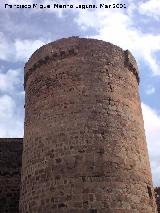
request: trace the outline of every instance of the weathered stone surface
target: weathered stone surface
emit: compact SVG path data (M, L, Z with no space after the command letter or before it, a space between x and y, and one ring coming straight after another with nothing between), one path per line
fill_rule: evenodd
M160 213L160 187L156 187L155 190L156 204L157 202L158 213Z
M138 90L138 85L139 81L137 64L131 53L109 43L92 39L82 39L75 37L66 39L62 39L42 47L33 54L25 66L25 89L26 93L25 102L25 129L23 159L22 176L21 180L22 184L20 203L20 212L23 213L57 213L98 213L103 212L112 213L156 213L156 208L145 136L144 131L144 127Z
M18 213L19 203L20 183L20 172L21 168L22 148L22 143L23 139L21 138L0 138L0 213Z

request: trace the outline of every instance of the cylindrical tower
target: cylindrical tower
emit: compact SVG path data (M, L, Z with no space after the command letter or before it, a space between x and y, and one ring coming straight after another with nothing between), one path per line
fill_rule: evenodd
M25 66L25 124L22 177L22 185L20 203L20 213L81 213L134 213L155 213L156 209L146 142L138 88L139 79L137 66L135 60L129 51L124 51L119 47L103 41L74 37L53 42L42 47L33 54Z

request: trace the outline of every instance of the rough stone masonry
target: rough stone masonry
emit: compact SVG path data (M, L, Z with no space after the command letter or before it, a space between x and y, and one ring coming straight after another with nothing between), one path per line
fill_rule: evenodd
M155 187L155 194L157 206L158 213L160 213L160 187Z
M19 211L19 204L20 184L20 172L21 168L22 148L22 143L23 139L21 138L1 138L0 141L0 213L18 213Z
M53 42L42 47L33 54L25 66L25 125L22 174L21 183L20 212L23 213L94 213L120 213L124 212L149 213L156 213L156 207L152 183L141 108L138 90L139 77L137 65L135 60L129 51L124 51L120 48L109 43L93 39L89 39L74 37Z

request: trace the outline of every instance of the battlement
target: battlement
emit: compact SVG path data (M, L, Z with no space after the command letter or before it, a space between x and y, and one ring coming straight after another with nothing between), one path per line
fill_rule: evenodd
M136 78L138 83L139 83L139 79L138 68L136 61L130 51L126 50L126 51L123 50L119 47L108 42L100 41L96 39L90 39L75 37L71 37L69 38L61 39L54 42L52 42L39 48L36 52L34 52L28 61L25 66L24 84L24 88L25 90L27 80L32 73L43 65L46 65L50 61L55 63L62 60L66 58L75 56L80 58L86 56L88 61L90 56L91 57L97 58L97 52L99 56L99 60L103 60L106 65L114 65L116 66L121 62L134 74ZM106 57L103 57L105 53ZM119 60L119 57L121 57L121 60ZM90 52L87 51L90 50ZM121 66L121 64L118 65ZM98 49L96 48L99 47ZM112 62L111 60L112 57Z

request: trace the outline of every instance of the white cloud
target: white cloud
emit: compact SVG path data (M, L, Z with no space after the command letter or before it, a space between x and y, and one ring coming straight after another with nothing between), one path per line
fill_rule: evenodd
M133 8L133 3L128 9L128 13L125 13L124 10L112 9L99 9L87 11L88 10L82 10L84 11L79 10L79 13L75 20L83 31L89 27L94 27L97 31L97 35L93 37L103 40L108 41L121 47L124 49L128 49L131 50L135 57L140 60L145 61L149 66L153 73L160 76L160 64L157 60L155 56L160 50L160 35L156 35L148 33L143 32L135 26L135 21L132 15L139 5L135 3Z
M11 97L7 95L4 95L0 97L0 117L1 119L8 118L10 119L13 113L15 107L15 103Z
M142 104L142 108L144 120L144 124L145 128L147 141L149 153L150 160L151 164L153 179L154 183L156 186L160 185L160 115L159 115L150 107L143 103Z
M17 114L17 112L18 106L12 98L12 97L7 95L3 95L1 96L0 97L0 133L1 137L23 137L23 118L19 118Z
M40 47L45 44L45 42L37 39L38 40L23 40L17 39L13 41L7 40L2 32L0 32L0 59L2 60L14 62L21 61L25 61L30 57L32 53Z
M22 91L19 91L19 85L22 84L22 78L23 74L21 72L23 71L20 69L10 69L6 72L4 72L4 68L1 67L0 74L0 91L1 95L0 96L0 136L3 137L22 137L23 135L23 124L24 120L23 109L23 103L19 102L19 101L23 100L24 97Z
M1 31L0 33L0 59L2 60L6 60L6 58L10 56L11 52L10 54L10 46L5 38L5 37Z
M146 91L147 96L148 95L151 95L155 93L156 90L155 89L153 86L149 86Z
M16 89L16 87L20 85L21 84L22 84L21 78L23 75L22 70L20 69L9 69L8 71L4 73L4 71L2 74L0 69L0 91L4 93L5 92L9 93L13 93Z
M43 41L39 40L15 40L14 44L16 52L15 57L17 61L25 61L30 57L32 53L40 47L45 44Z
M154 18L158 20L160 19L160 4L159 0L149 0L141 3L139 3L139 5L138 9L139 7L139 12L144 15L153 17Z

